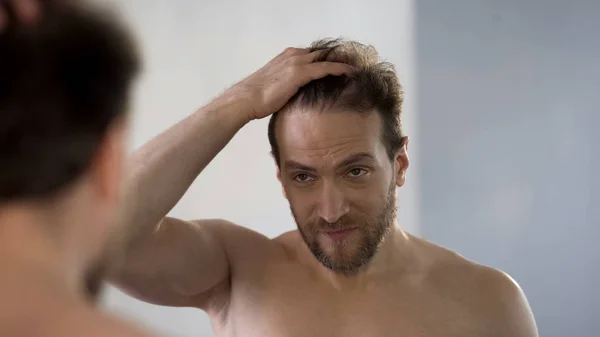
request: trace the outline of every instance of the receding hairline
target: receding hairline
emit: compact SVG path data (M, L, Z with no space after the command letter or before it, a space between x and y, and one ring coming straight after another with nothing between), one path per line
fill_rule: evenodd
M383 118L376 108L372 108L367 110L360 110L338 106L326 107L306 107L286 106L273 115L272 119L274 136L277 137L278 131L282 127L277 125L280 124L280 119L297 114L307 115L305 114L313 114L317 115L333 113L334 114L345 114L358 116L367 119L376 114L381 133L383 132L384 122Z
M343 114L348 114L358 116L364 119L374 118L376 119L366 123L370 124L374 123L374 133L367 132L365 127L364 137L375 137L376 141L376 146L383 146L384 151L386 149L384 135L384 121L375 108L367 112L363 112L359 111L342 109L337 108L323 111L318 111L310 109L306 109L287 111L281 111L287 116L298 114L309 114L313 113L318 114L328 113ZM279 153L278 164L280 168L293 168L308 171L315 171L310 166L293 156L286 155L287 158L283 158L284 152L290 153L282 147L282 132L282 126L274 125L273 135L276 139ZM346 160L371 159L373 165L378 161L376 151L364 148L358 149L347 155L341 160L339 165L343 165ZM289 121L286 123L293 123L293 121Z

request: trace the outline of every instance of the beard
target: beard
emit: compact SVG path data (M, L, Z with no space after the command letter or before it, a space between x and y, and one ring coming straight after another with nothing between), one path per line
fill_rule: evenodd
M356 274L370 262L388 236L395 222L397 212L395 188L395 184L392 183L383 202L375 215L358 214L354 215L350 213L344 216L334 223L329 223L321 218L310 220L301 225L292 208L292 214L296 222L299 231L304 241L316 259L325 267L337 273L349 276ZM356 228L358 238L332 242L330 245L323 245L319 238L323 230L338 230Z

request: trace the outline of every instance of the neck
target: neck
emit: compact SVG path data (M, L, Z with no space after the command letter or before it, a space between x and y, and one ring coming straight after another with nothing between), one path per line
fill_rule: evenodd
M80 257L70 249L70 241L65 234L67 230L61 221L59 211L51 214L47 211L31 207L11 206L0 209L0 268L15 281L23 280L24 284L38 283L46 286L50 285L72 293L81 293L82 265Z
M396 275L401 272L407 267L405 262L409 251L409 237L400 228L395 225L391 229L389 234L383 242L376 253L368 264L354 274L350 275L344 275L330 270L324 267L319 262L319 266L325 277L336 289L345 290L366 287L373 283L386 278L392 274Z

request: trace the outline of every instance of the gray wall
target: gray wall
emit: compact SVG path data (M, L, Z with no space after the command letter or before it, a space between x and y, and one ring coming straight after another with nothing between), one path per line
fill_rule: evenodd
M600 133L600 13L600 1L560 1L538 0L521 1L461 0L448 1L420 0L416 2L418 106L419 116L421 234L430 240L448 247L475 261L502 269L512 275L525 290L537 320L541 337L600 336L600 256L597 242L600 238Z

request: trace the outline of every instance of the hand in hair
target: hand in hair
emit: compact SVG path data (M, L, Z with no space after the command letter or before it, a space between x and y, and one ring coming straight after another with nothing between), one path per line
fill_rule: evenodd
M249 109L249 120L264 118L280 110L298 91L302 87L312 81L331 75L341 75L351 73L354 69L348 63L321 61L321 57L327 50L312 51L308 49L294 48L288 48L271 60L266 65L231 88L229 92L239 98L244 99Z

